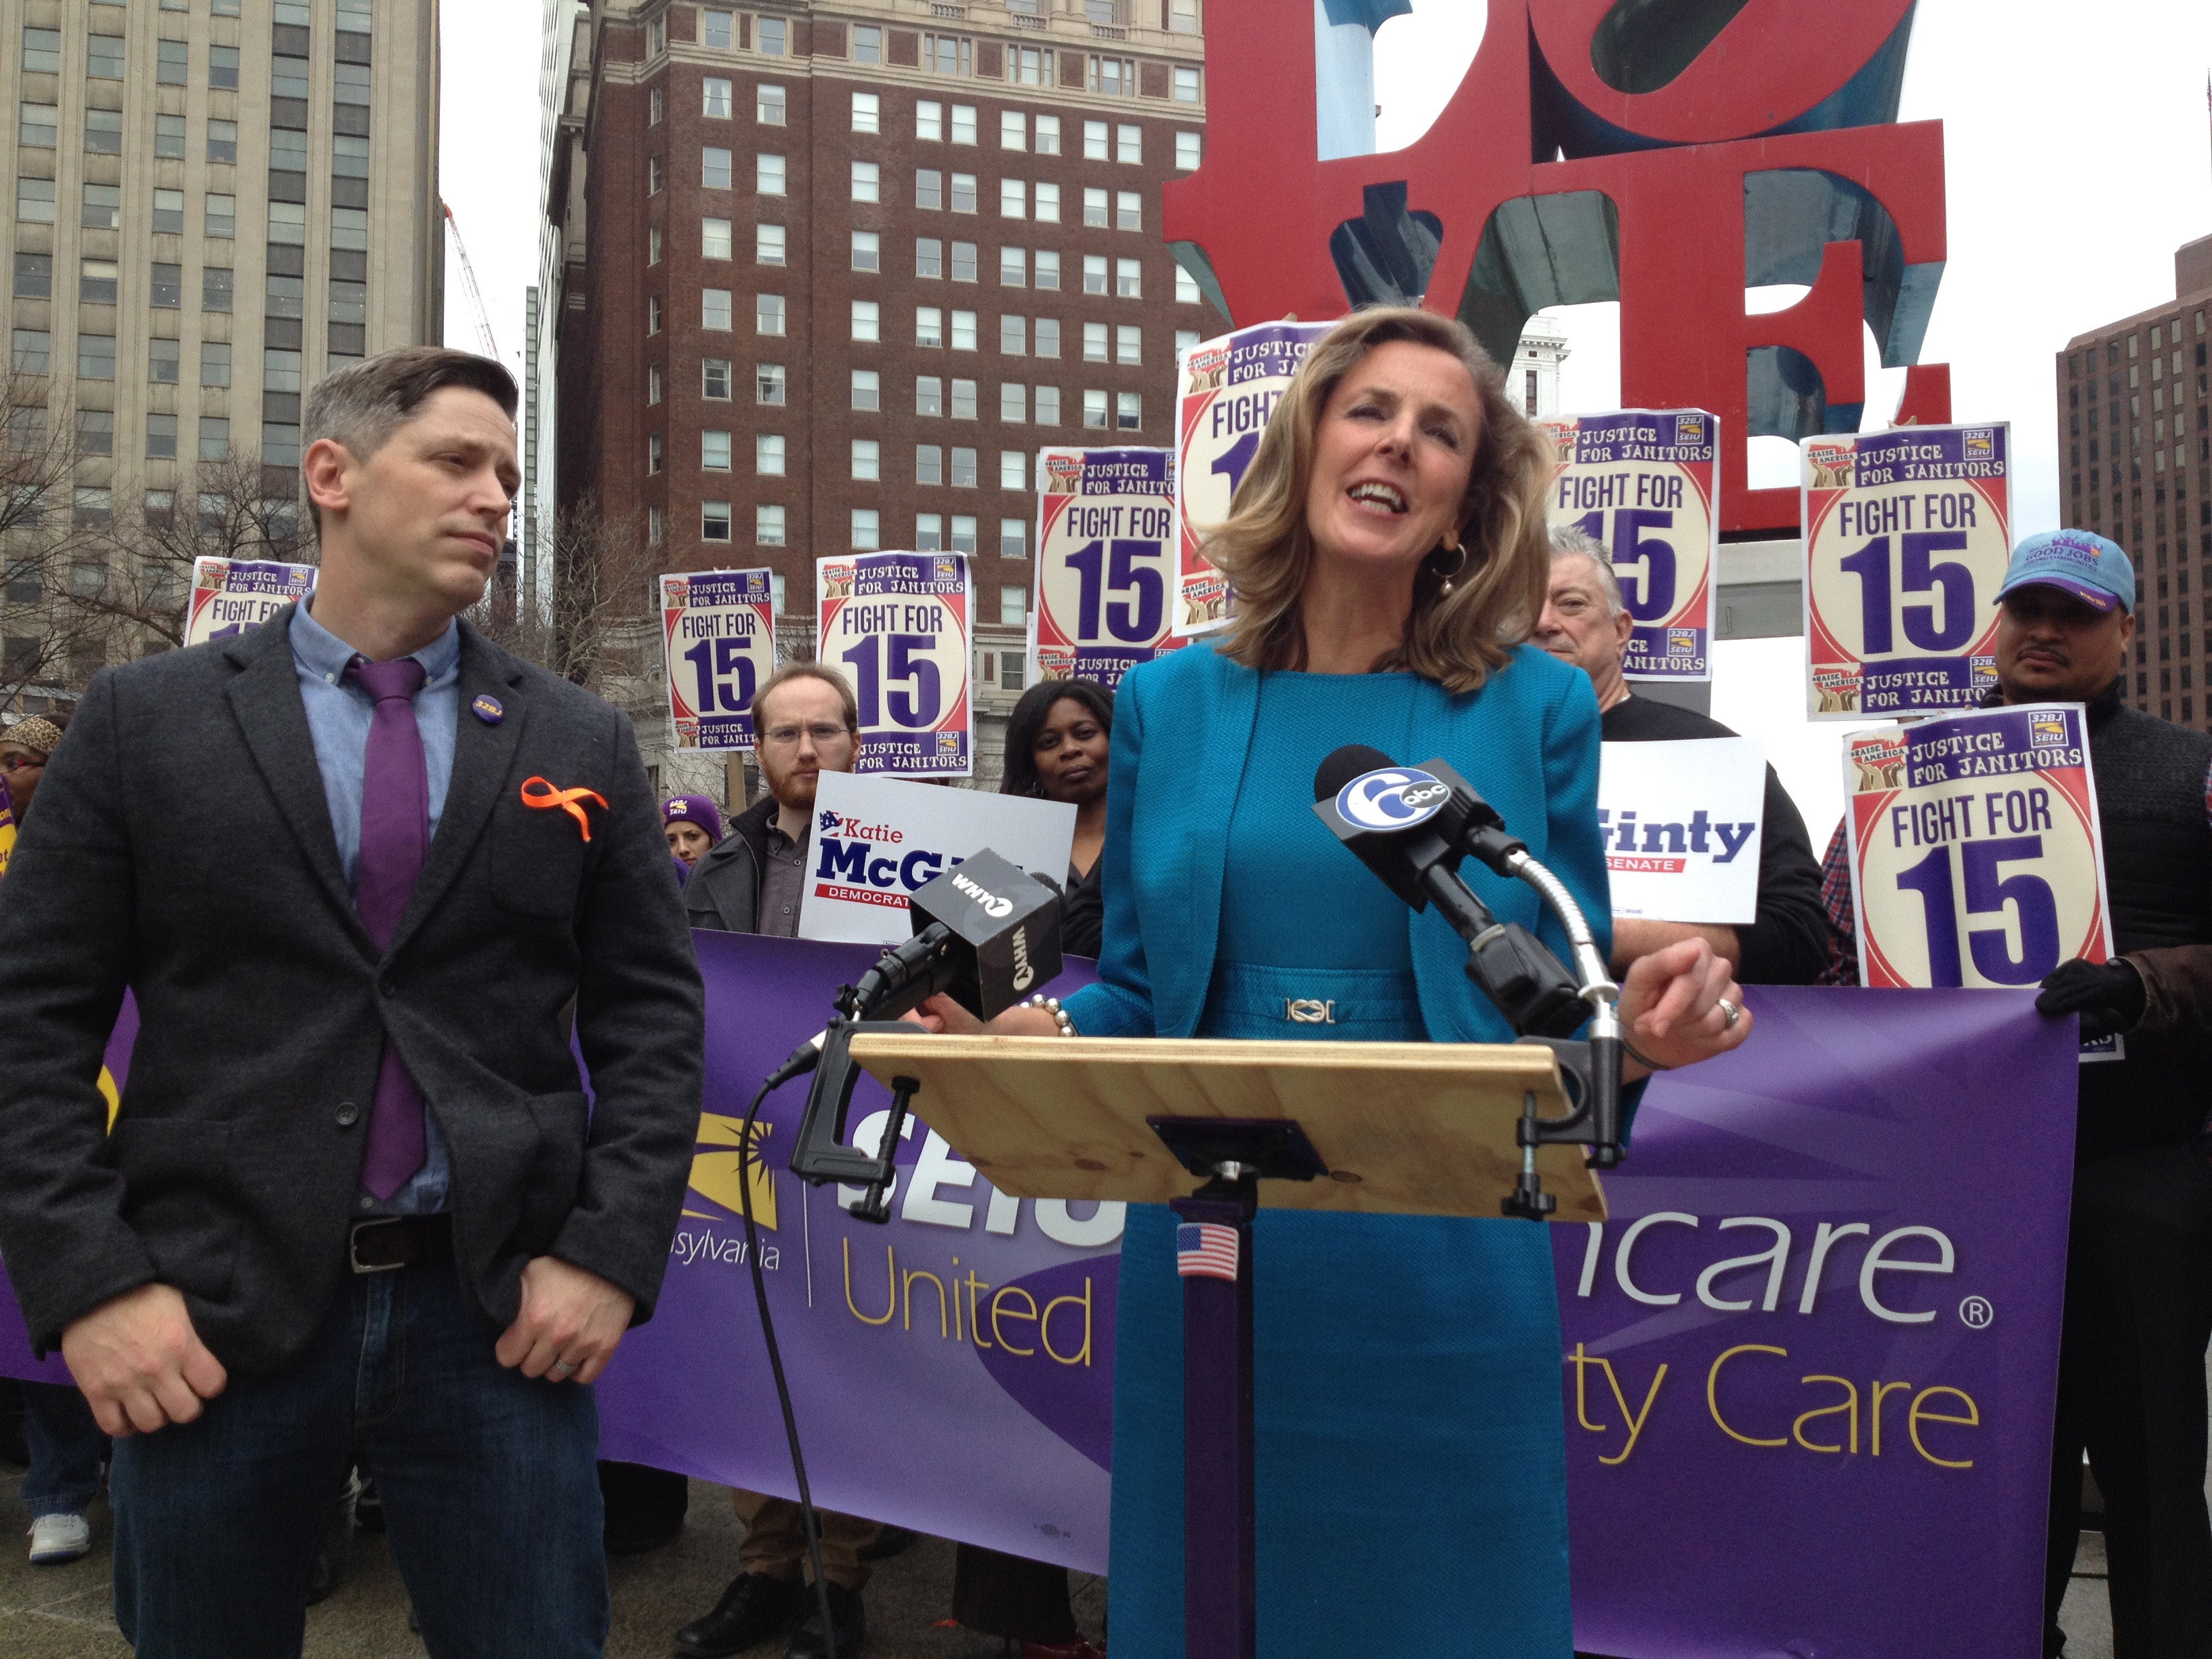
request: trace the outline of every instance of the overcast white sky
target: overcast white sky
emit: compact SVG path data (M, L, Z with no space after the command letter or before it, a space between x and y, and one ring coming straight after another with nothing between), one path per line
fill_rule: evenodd
M2058 511L2053 357L2071 335L2172 298L2173 248L2212 230L2212 131L2204 89L2212 59L2212 6L2204 0L1919 0L1900 118L1945 121L1950 254L1923 357L1950 363L1959 419L2012 422L2020 474L2014 493L2016 534L2056 526ZM540 0L467 0L443 7L442 189L467 240L501 356L521 376L525 289L537 279ZM1724 644L1717 655L1716 716L1764 738L1820 841L1841 810L1835 727L1809 732L1800 718L1802 665L1795 641ZM1479 43L1487 9L1477 0L1413 0L1413 14L1385 25L1376 48L1382 143L1395 148L1418 136L1455 90ZM1619 401L1615 307L1571 307L1564 393L1569 410L1608 410ZM457 260L449 255L447 339L477 348L477 330ZM1885 424L1903 383L1899 372L1869 378L1868 424ZM1777 483L1794 478L1778 441L1763 441L1753 476ZM1753 303L1787 302L1787 291Z

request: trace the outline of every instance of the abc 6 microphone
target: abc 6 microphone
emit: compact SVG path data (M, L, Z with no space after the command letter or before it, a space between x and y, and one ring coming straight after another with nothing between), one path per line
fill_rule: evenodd
M876 1154L846 1146L850 1102L860 1073L848 1052L852 1035L868 1025L890 1021L942 993L986 1021L1020 1001L1032 987L1050 982L1061 972L1060 897L1053 888L987 848L916 889L908 902L915 936L890 950L854 985L840 991L836 1014L823 1032L799 1048L769 1082L771 1088L809 1069L816 1071L788 1167L816 1186L836 1182L863 1187L866 1193L851 1212L860 1220L888 1220L887 1194L905 1097L895 1097L894 1118Z
M1556 956L1522 924L1499 921L1457 874L1460 863L1471 852L1495 869L1526 848L1504 830L1502 817L1458 774L1438 760L1406 768L1368 745L1346 745L1330 754L1316 771L1316 811L1350 850L1418 913L1432 903L1470 945L1466 970L1519 1035L1567 1037L1581 1026L1591 1012L1579 985Z

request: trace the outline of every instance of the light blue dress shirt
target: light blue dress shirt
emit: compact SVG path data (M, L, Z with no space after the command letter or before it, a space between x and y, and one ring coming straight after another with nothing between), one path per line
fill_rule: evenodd
M367 746L374 715L374 700L344 674L359 653L314 620L303 604L293 614L289 637L343 872L350 894L356 880ZM438 639L411 656L425 668L426 682L412 700L428 773L428 835L434 837L451 781L456 748L460 648L458 624L453 623ZM363 1212L398 1215L432 1213L447 1209L451 1177L448 1155L434 1113L425 1111L426 1164L404 1186L380 1204L364 1191L358 1206Z

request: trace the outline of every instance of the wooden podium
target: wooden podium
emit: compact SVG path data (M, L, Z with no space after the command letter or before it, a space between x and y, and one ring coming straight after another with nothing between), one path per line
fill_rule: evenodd
M1186 1659L1254 1659L1255 1647L1251 1220L1258 1206L1382 1213L1498 1217L1523 1170L1531 1167L1558 1200L1554 1220L1601 1221L1603 1194L1578 1145L1520 1146L1522 1121L1567 1117L1571 1106L1553 1050L1539 1043L1481 1045L910 1036L873 1029L852 1037L852 1059L902 1098L999 1189L1015 1197L1170 1203L1179 1215L1178 1266L1185 1290Z

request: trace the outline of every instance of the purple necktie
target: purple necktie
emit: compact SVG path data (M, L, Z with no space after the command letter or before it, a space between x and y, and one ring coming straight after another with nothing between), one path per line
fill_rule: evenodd
M426 761L411 699L426 682L425 667L411 658L374 665L357 656L345 672L375 699L364 765L356 891L358 918L380 952L389 947L425 859L428 837L428 789ZM423 1097L396 1048L387 1037L381 1058L362 1163L362 1184L378 1200L387 1200L422 1168L426 1158Z

